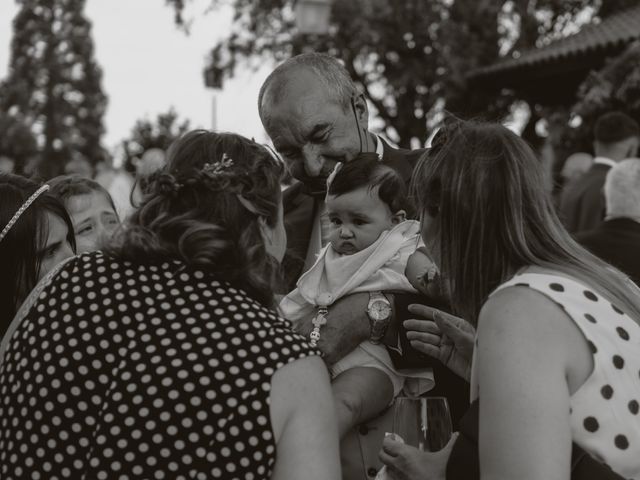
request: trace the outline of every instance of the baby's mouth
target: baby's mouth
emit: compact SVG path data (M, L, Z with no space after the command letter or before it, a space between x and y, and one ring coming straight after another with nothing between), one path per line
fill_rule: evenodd
M352 254L357 252L357 248L356 247L352 242L341 242L338 247L338 252L342 254Z

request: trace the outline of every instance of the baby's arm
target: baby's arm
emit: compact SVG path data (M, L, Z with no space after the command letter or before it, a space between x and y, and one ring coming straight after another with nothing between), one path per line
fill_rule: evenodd
M339 374L332 382L332 387L338 422L339 435L341 439L355 426L373 418L385 409L393 399L394 393L393 385L388 375L380 369L371 367L353 367Z
M438 271L436 266L430 257L425 247L419 247L414 253L409 256L405 270L405 275L411 284L420 292L426 295L430 295L432 293L428 288L430 282L433 281Z

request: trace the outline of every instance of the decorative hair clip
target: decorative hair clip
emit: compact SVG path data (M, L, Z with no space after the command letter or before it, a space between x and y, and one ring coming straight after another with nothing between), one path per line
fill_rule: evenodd
M222 174L223 172L234 164L233 160L225 153L223 153L222 159L213 163L205 163L202 170L205 173L210 176L216 176Z
M49 190L49 185L43 185L26 200L9 221L0 233L0 243L20 217L35 200L43 193Z

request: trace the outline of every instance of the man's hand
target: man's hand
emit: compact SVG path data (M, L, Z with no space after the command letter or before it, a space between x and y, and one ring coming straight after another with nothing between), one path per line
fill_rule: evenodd
M462 319L425 305L412 304L408 307L410 312L423 318L403 321L403 325L407 332L407 338L413 348L440 361L452 371L469 382L474 344L475 330L469 323Z
M320 338L318 342L318 347L324 354L324 360L328 365L332 365L356 348L359 343L369 339L370 333L369 320L366 312L369 300L369 293L356 293L342 298L328 308L327 323L320 328ZM313 328L311 320L315 317L313 316L299 323L296 331L308 338Z

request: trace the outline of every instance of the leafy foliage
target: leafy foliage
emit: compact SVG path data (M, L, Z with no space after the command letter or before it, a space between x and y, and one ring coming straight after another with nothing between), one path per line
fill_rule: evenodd
M579 118L579 125L575 128L567 128L563 139L565 143L573 146L575 150L587 151L591 149L592 134L594 125L599 116L611 110L621 110L640 122L640 40L629 46L621 55L611 60L601 71L590 74L581 85L578 94L578 100L572 109L572 114Z
M449 112L465 117L481 115L486 118L495 119L505 116L516 99L511 91L503 91L491 96L474 89L464 75L472 69L493 63L503 55L512 55L572 32L601 8L603 15L617 11L632 0L536 0L365 0L333 1L330 30L327 36L299 36L294 25L293 0L234 0L232 4L235 12L233 30L227 38L213 47L210 61L219 78L232 75L241 62L259 62L266 57L280 61L303 51L324 51L343 59L347 68L383 121L385 133L400 144L408 146L412 138L423 140L427 137L429 122L436 121L444 101ZM165 0L175 9L177 22L185 21L181 15L188 0ZM211 0L212 9L229 2Z
M146 151L153 148L158 148L165 151L168 149L172 142L190 129L188 120L179 121L177 112L172 108L168 112L159 114L153 122L147 118L138 120L132 129L129 138L123 140L122 145L124 153L124 166L127 171L131 172L135 172L135 161Z
M38 151L35 137L27 125L19 119L0 112L0 156L7 156L15 162L15 169L16 173L21 173L26 165L37 155Z
M102 71L93 59L94 54L90 23L83 15L85 0L17 0L21 7L13 22L14 35L11 46L10 70L8 77L0 86L0 108L15 117L23 118L31 127L37 139L40 156L38 168L40 174L46 178L60 173L66 161L76 156L82 156L95 163L103 158L104 152L100 143L103 130L102 122L107 100L100 86Z

